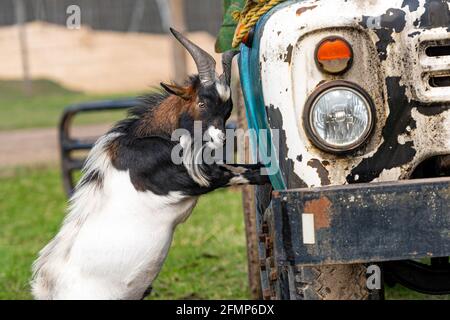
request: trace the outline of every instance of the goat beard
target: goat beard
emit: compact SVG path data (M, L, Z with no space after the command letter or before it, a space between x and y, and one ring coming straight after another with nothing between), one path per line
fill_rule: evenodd
M203 156L205 148L214 149L221 147L216 145L212 148L209 143L203 144L201 141L200 143L192 140L191 136L184 136L179 140L183 150L183 158L182 162L191 178L202 187L207 187L211 184L209 180L202 168L204 162Z

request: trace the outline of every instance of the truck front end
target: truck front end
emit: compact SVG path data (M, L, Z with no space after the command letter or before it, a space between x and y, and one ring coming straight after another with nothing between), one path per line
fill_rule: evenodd
M254 140L255 154L276 169L271 175L273 191L267 188L257 188L257 219L260 236L261 276L265 299L362 299L381 296L382 288L368 286L366 271L369 265L395 280L418 291L433 293L450 293L450 269L448 263L450 252L450 37L450 3L445 0L406 0L384 1L336 0L332 1L288 1L274 8L260 19L246 43L241 45L240 70L249 127L256 130L268 129L271 143ZM427 258L433 258L430 266L406 260Z

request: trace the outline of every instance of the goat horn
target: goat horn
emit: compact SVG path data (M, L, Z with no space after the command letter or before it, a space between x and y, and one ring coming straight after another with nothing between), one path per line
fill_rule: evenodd
M201 83L205 85L209 85L215 82L216 78L216 71L215 73L216 62L212 56L189 40L180 33L172 28L169 29L174 36L188 51L194 60L196 64L199 76Z
M231 77L232 61L234 56L239 53L239 51L233 50L229 50L222 55L222 61L223 73L220 77L221 82L224 82L229 86L231 82Z

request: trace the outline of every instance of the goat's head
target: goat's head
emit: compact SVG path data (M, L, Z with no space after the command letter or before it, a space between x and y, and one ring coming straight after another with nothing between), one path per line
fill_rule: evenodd
M186 38L180 33L173 29L170 30L175 37L187 50L195 61L198 72L198 78L196 77L185 86L161 83L161 86L170 94L175 95L186 101L189 109L180 120L180 125L184 128L192 130L194 121L201 121L203 132L208 132L214 146L219 147L223 142L225 138L225 123L230 116L233 107L232 103L230 86L231 76L231 66L232 60L237 51L230 51L223 54L222 58L223 74L218 76L216 72L216 62L212 56Z

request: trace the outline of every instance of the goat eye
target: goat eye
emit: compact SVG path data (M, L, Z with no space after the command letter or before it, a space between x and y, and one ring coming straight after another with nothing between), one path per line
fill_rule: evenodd
M200 108L204 108L205 107L205 103L201 102L199 102L198 105Z

